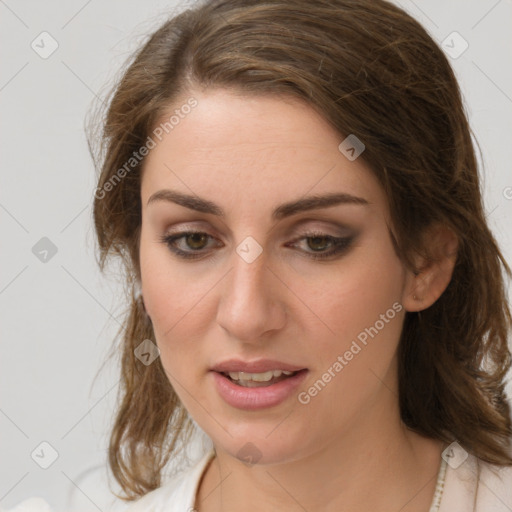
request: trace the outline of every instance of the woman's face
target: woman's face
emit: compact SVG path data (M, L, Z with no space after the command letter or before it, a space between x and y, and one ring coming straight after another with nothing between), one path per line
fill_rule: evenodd
M146 158L141 188L142 216L140 255L143 296L168 378L186 409L219 448L237 457L267 463L296 460L328 447L336 439L367 435L398 420L396 351L410 290L409 276L394 251L388 228L389 212L384 192L361 158L349 159L338 149L343 138L309 106L288 98L239 96L224 89L193 94L198 104L165 134ZM316 199L336 195L337 199L317 205Z

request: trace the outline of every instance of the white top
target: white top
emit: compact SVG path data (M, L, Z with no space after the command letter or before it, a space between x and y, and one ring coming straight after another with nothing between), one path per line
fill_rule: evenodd
M512 512L512 467L502 467L489 464L469 454L464 462L450 465L443 457L439 469L436 488L430 512ZM214 455L214 450L207 453L194 465L183 472L173 480L152 491L133 503L127 508L126 512L194 512L195 499L200 480L210 460Z

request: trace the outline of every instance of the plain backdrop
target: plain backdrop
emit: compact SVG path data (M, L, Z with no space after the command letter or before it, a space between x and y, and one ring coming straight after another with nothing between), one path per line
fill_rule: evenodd
M101 99L125 60L168 15L182 9L187 3L158 0L74 0L70 1L0 0L0 55L1 159L0 214L1 225L0 278L1 345L0 362L0 507L8 508L33 495L42 497L56 510L104 511L116 507L107 488L106 447L118 386L117 367L110 361L103 366L121 317L121 287L114 276L102 276L97 268L90 210L96 180L84 133L84 120L96 96ZM397 3L422 23L436 41L452 54L449 58L460 81L470 121L483 153L482 185L489 222L508 261L512 263L512 143L512 0L401 0Z

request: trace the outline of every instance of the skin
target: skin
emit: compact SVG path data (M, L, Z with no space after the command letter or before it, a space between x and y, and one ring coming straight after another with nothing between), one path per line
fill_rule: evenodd
M343 138L311 107L295 99L266 96L247 96L226 90L192 91L199 104L152 149L145 162L141 184L142 224L140 243L141 282L146 311L151 318L163 365L171 383L188 412L213 441L217 455L204 473L197 496L196 510L203 512L234 510L249 503L254 512L273 510L371 511L428 511L432 499L443 446L406 429L399 417L396 350L406 311L422 311L436 301L451 280L457 241L449 230L439 225L428 234L430 247L441 258L437 264L416 261L423 271L418 276L406 269L395 253L388 230L391 225L386 195L362 158L350 161L337 149ZM307 390L347 350L360 332L373 325L396 302L403 308L308 404L301 404L295 394L280 405L257 411L243 411L225 403L212 384L211 365L233 357L248 360L271 358L305 367L310 371L299 391ZM269 216L274 207L305 195L344 192L367 199L368 205L345 204L300 213L274 222ZM225 209L225 218L198 212L164 200L148 202L149 197L164 188L204 197ZM310 256L319 246L304 236L313 229L331 236L356 235L348 249L331 259L315 260ZM187 261L174 254L160 237L192 229L204 232L213 237L202 241L183 238L177 244L184 251L203 250L203 257ZM236 248L248 235L254 238L264 251L250 264L236 253ZM245 465L236 454L250 440L262 455L255 465ZM322 242L324 253L332 247Z

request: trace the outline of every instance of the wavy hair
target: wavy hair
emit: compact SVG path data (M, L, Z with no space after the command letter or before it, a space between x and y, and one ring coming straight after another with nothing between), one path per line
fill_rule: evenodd
M512 359L506 342L512 321L505 290L505 278L512 274L486 222L474 145L460 89L446 56L421 25L401 9L385 0L204 0L163 23L128 61L101 114L101 133L88 138L99 174L93 209L100 267L103 271L111 256L120 256L129 293L127 317L118 337L122 354L119 404L109 444L109 464L128 501L159 487L164 466L187 441L194 425L168 380L159 359L146 367L134 356L134 349L145 339L155 340L153 330L136 291L140 276L138 251L141 219L140 185L143 160L130 161L144 144L157 122L175 101L194 88L227 88L250 94L271 94L298 97L314 108L342 135L355 134L367 147L362 157L380 182L387 196L395 235L395 247L404 264L413 269L413 254L431 256L422 243L422 234L436 221L450 227L458 238L458 253L450 284L438 300L423 312L407 312L399 344L399 401L402 420L410 428L426 436L445 441L458 440L467 450L489 463L512 465L510 452L511 418L503 387Z

